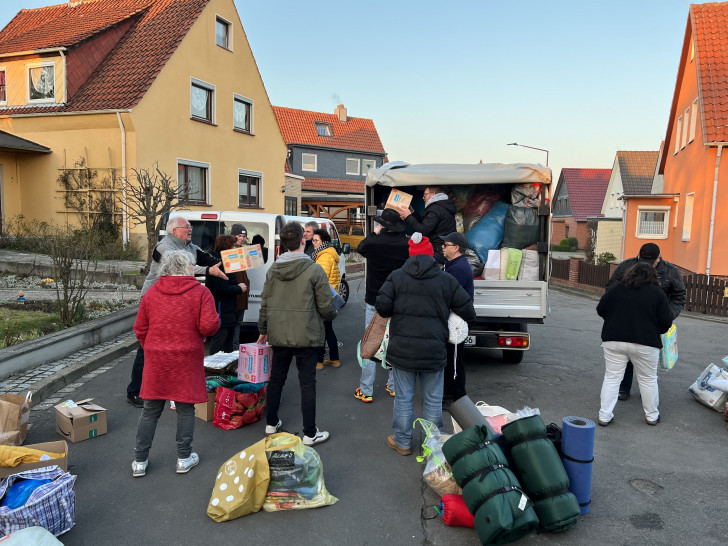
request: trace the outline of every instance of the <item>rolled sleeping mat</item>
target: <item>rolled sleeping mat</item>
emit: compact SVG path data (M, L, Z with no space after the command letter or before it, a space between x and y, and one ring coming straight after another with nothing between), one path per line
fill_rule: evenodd
M452 468L454 478L463 489L463 499L474 518L475 528L483 544L503 543L514 541L528 534L538 527L538 520L531 502L522 490L516 477L507 465L506 457L496 442L493 433L484 425L468 428L450 438L443 446L443 452Z
M477 407L466 394L451 404L448 411L452 417L460 426L463 430L475 425L484 425L495 434L487 423L484 417Z
M563 418L563 425L561 447L561 453L562 461L570 483L569 489L576 497L580 507L580 511L582 515L589 513L590 508L593 466L594 457L595 423L589 419L578 417L571 416Z
M511 456L514 463L514 471L527 495L534 501L534 510L538 516L541 528L547 531L558 532L574 527L580 514L579 504L574 494L569 491L569 480L554 444L546 437L546 428L539 414L510 422L501 429L505 439L511 449Z

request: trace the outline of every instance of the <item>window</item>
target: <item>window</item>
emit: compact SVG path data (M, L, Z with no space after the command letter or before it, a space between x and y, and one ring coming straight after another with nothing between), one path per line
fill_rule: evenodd
M360 175L360 159L346 158L346 174L351 175Z
M239 173L238 185L239 207L260 207L260 193L262 177L262 173L250 171L246 171L241 169Z
M328 137L332 137L332 132L330 124L322 122L315 122L315 125L318 136Z
M696 133L697 114L698 108L698 98L696 98L692 105L691 117L690 122L690 131L689 138L688 142L692 142L694 140Z
M191 83L191 118L197 120L215 124L215 114L214 97L215 87L204 82L192 78Z
M674 134L674 155L678 153L680 149L680 138L682 131L682 116L679 116L677 123L676 130Z
M363 159L362 162L362 170L361 174L365 177L366 175L370 169L376 168L376 160Z
M6 72L4 68L0 68L0 104L5 105L7 100L6 95Z
M55 64L53 62L28 67L28 102L55 102Z
M646 239L666 239L668 226L670 207L655 207L647 208L639 207L636 233L636 237Z
M231 24L224 19L218 16L216 19L216 44L221 47L232 51L231 34Z
M234 116L234 130L240 131L248 133L252 133L252 120L253 104L252 100L246 98L236 94L234 96L234 108L233 112Z
M290 216L298 216L297 203L297 198L295 197L286 196L284 199L284 214Z
M688 137L689 122L690 116L690 108L685 110L683 128L681 138L681 144L680 149L682 149L686 146Z
M209 164L193 162L186 162L178 161L178 186L180 189L180 201L190 204L207 204L207 190L209 178Z
M317 171L317 154L306 153L302 153L302 171Z
M695 193L686 194L685 211L683 225L682 241L689 241L691 237L691 230L693 214L694 200Z

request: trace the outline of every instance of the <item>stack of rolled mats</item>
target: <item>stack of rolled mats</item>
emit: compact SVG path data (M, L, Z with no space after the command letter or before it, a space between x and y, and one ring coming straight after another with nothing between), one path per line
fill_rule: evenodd
M500 544L515 541L530 533L538 527L538 519L530 501L522 490L518 480L509 467L504 453L495 441L495 434L486 425L476 425L466 429L447 440L443 446L443 452L452 469L455 480L463 488L463 498L469 510L474 516L476 530L482 544Z
M509 448L515 472L526 494L533 500L536 513L542 530L556 532L567 530L575 525L580 514L579 504L574 494L569 491L569 480L560 457L552 442L546 435L546 427L539 414L512 421L501 428L503 436Z

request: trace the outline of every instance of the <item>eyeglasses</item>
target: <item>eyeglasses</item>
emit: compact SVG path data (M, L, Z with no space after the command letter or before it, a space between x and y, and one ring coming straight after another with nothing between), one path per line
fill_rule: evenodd
M175 229L193 230L192 226L180 226L173 228L173 232L174 230Z
M423 193L423 197L430 195L431 195L434 193L430 191L426 191Z
M456 246L460 246L452 243L447 242L442 244L443 247Z

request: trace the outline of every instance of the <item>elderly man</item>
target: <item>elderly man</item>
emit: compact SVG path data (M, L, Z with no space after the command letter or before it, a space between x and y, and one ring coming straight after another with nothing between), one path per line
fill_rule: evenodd
M304 226L304 234L305 244L304 253L309 256L311 256L315 250L313 244L313 239L314 231L320 228L319 223L315 221L308 221Z
M673 321L678 317L685 305L686 297L686 291L681 274L677 267L661 258L659 245L653 243L646 243L641 247L637 257L627 259L621 262L608 281L606 285L607 290L620 283L626 272L638 262L647 262L656 269L660 286L667 296L669 305L672 315ZM619 400L627 400L630 396L633 377L633 364L628 361L623 380L620 385L618 397Z
M468 294L472 303L474 299L474 286L472 269L464 254L468 247L467 238L462 234L455 231L443 237L443 253L447 261L445 265L445 272L453 276ZM447 363L445 369L443 400L443 408L447 409L451 403L466 395L465 385L466 379L463 359L464 341L456 346L450 343L447 344Z
M400 216L414 232L419 232L430 240L434 250L434 256L438 263L445 264L445 258L442 251L442 237L456 230L455 212L456 212L455 202L444 193L444 189L438 186L427 186L424 191L423 197L425 204L425 212L421 217L412 207L399 209Z
M218 261L195 245L191 243L192 233L192 226L187 220L178 216L169 219L166 228L166 235L154 248L150 269L141 291L142 296L158 281L161 261L165 253L171 250L182 250L190 253L195 263L194 270L194 275L201 275L210 274L227 280L227 276L222 272ZM144 361L144 353L141 347L137 351L131 374L131 380L127 388L127 401L136 408L141 408L145 405L139 395L141 387Z

